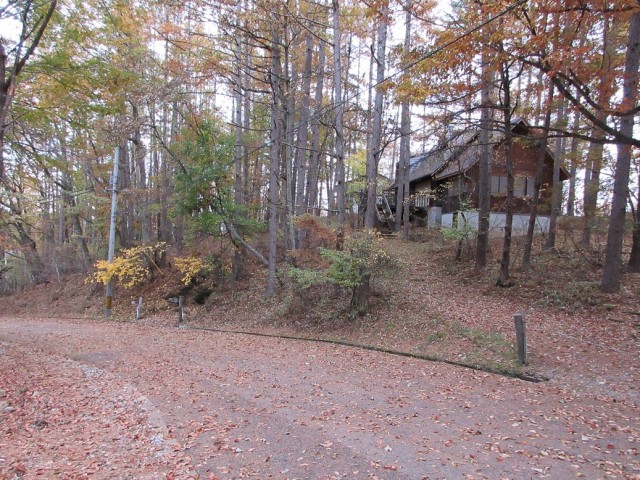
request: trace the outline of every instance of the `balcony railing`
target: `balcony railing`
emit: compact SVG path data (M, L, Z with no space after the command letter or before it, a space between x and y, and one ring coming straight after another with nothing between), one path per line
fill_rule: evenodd
M410 198L411 206L415 208L426 208L430 206L430 202L433 196L430 192L418 192L412 194ZM396 205L396 196L395 192L391 191L387 191L377 196L376 203L378 207L383 207L384 203L383 196L385 197L391 209L395 211Z

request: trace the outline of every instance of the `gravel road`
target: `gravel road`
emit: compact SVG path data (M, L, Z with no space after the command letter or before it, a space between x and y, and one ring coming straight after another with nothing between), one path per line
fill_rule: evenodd
M71 478L330 479L417 479L640 478L638 405L631 398L620 398L599 388L582 391L564 382L533 383L446 365L328 344L114 322L0 317L0 478Z

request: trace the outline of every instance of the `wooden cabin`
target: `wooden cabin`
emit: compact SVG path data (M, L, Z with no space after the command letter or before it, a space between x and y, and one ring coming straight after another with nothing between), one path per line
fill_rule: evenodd
M478 208L479 159L481 151L479 127L476 127L454 134L431 151L413 156L410 160L409 174L410 194L412 199L411 210L414 218L423 222L429 217L429 224L440 224L437 217ZM524 120L520 119L513 123L513 170L515 178L514 187L514 214L528 217L530 213L537 164L539 155L540 137ZM507 178L504 135L492 135L490 176L491 202L491 211L497 213L506 213L506 200ZM545 153L541 199L537 214L543 216L550 215L554 158L547 148ZM398 184L394 182L386 192L391 210L395 213L395 196ZM561 166L560 181L568 180L569 175L565 168Z

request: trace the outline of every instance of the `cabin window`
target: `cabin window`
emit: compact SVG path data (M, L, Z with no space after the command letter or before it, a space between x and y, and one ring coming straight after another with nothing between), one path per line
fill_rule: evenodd
M497 176L493 175L495 176L491 176L491 194L494 195L506 194L507 190L507 176Z
M522 197L526 196L527 184L527 178L525 177L515 177L514 180L514 197Z
M518 197L533 196L535 177L524 177L516 176L514 179L514 197ZM507 189L507 176L491 176L491 195L506 195Z

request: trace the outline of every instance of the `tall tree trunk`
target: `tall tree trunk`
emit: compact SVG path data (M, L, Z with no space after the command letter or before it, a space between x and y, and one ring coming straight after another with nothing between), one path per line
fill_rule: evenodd
M249 208L253 203L254 187L251 180L250 165L250 148L248 138L244 138L249 135L251 124L251 111L252 103L250 87L251 81L250 73L252 68L252 57L250 54L250 48L247 36L243 34L240 49L240 56L239 63L245 68L247 73L244 78L240 78L243 88L243 102L241 116L243 123L243 134L241 139L242 147L242 178L243 204ZM250 0L245 0L243 3L244 11L249 10L250 6ZM247 21L245 18L244 23L245 31L247 26ZM238 73L242 77L242 69ZM257 160L255 164L260 164Z
M581 243L584 248L589 248L591 240L591 236L596 216L598 194L600 190L600 172L602 168L603 161L604 147L602 143L592 142L589 147L587 158L587 164L585 171L583 206L584 214L584 222ZM593 132L594 139L604 139L604 133L595 126ZM602 112L595 112L600 120L604 121L606 117Z
M61 217L59 229L59 243L62 244L62 240L64 236L64 212L67 205L70 207L70 213L75 237L80 246L82 258L82 266L85 273L89 269L93 262L89 249L86 237L84 233L76 199L73 195L73 185L71 176L69 172L72 169L64 136L67 132L63 129L59 134L60 140L60 151L65 163L65 167L61 172L61 176L60 180L56 182L62 192L62 201L60 205L60 215Z
M581 243L584 248L589 248L591 240L592 231L596 218L598 196L600 189L600 175L603 164L604 147L602 143L593 142L590 146L587 158L587 165L585 171L584 202L584 225ZM616 36L619 25L615 24L611 27L611 20L605 16L603 29L601 71L611 71L616 51L616 43L612 38ZM608 105L614 92L614 87L611 77L603 74L599 79L598 92L598 104L603 105ZM595 118L601 122L606 122L607 114L602 108L595 111ZM604 132L594 125L592 135L597 140L602 140L605 136Z
M305 199L305 204L314 214L319 215L318 190L318 175L321 155L320 134L321 128L320 113L323 109L322 102L323 97L325 58L324 43L319 41L318 50L318 60L316 74L316 83L314 97L314 115L311 124L311 142L309 164L309 169L307 177Z
M285 205L283 223L286 234L286 245L288 250L296 249L296 240L295 227L293 223L295 189L296 185L293 161L294 157L295 120L296 98L294 86L296 84L297 76L296 64L291 59L291 29L288 23L285 23L284 28L285 35L283 52L284 54L284 69L285 77L283 82L284 90L284 137L285 142L283 147L284 155L284 171L286 181L284 187L284 195Z
M548 92L542 137L540 140L534 185L533 197L531 203L528 225L523 254L522 265L523 271L528 271L530 268L532 250L538 209L540 201L540 192L543 178L544 164L546 156L548 140L548 134L551 122L551 112L554 95L554 84L551 82Z
M253 204L254 198L255 183L256 179L250 179L251 175L250 154L250 147L247 141L243 141L243 181L244 201L244 205L250 206ZM251 125L250 121L251 115L251 92L246 91L244 96L243 119L243 128L245 132L249 132ZM261 163L256 159L256 167Z
M366 169L370 168L369 166L372 162L373 151L372 147L373 119L373 82L374 68L376 56L375 53L376 33L374 30L371 41L369 61L367 106L366 127ZM366 215L368 196L368 186L365 175L365 183L364 190L361 195L360 201L360 205L364 207L361 211L365 214L362 216L364 224L366 221Z
M235 153L234 204L237 206L243 205L247 193L243 191L244 182L243 181L244 154L243 141L243 95L244 91L243 86L242 64L243 56L241 41L242 37L238 31L235 44L234 55L237 63L236 68L234 103L235 145ZM242 276L244 265L244 256L241 246L236 246L232 259L232 281L235 282ZM240 228L234 225L234 229Z
M382 131L383 127L382 123L384 98L384 88L382 84L385 78L386 58L386 46L388 21L387 17L388 13L388 4L385 0L380 7L378 18L376 60L376 84L372 131L371 154L368 158L366 171L367 205L365 213L365 228L371 229L375 227L375 222L377 211L376 201L377 195L377 177L379 161L382 155Z
M567 215L571 217L575 216L576 185L577 173L579 162L580 148L579 150L580 142L577 137L573 137L571 141L570 152L570 170L569 189L567 203ZM577 132L580 126L580 115L578 111L574 112L572 131Z
M243 189L243 120L242 116L243 96L242 57L242 48L240 42L240 35L238 34L235 45L235 52L234 57L237 63L236 65L234 95L234 113L235 135L235 155L234 202L237 205L242 205L244 200Z
M560 170L564 153L564 137L557 137L555 141L553 169L552 176L552 189L551 208L549 222L549 230L545 245L545 249L550 250L555 248L557 225L557 216L561 213L562 201L562 194L563 186L560 180ZM566 118L565 107L566 101L563 99L560 103L557 115L557 126L559 130L566 129Z
M296 215L302 215L305 211L305 186L307 178L307 168L308 164L307 160L306 151L308 140L309 114L311 87L312 66L313 52L313 35L308 31L305 40L305 62L303 74L299 125L297 129L297 136L295 158L295 167L297 179L296 187L295 210Z
M334 42L333 46L334 54L334 86L335 138L334 153L335 159L336 177L335 188L337 211L337 219L341 229L344 224L345 220L345 177L344 154L344 130L343 125L344 107L344 103L342 95L342 67L341 34L339 4L339 0L333 0L333 30Z
M410 153L411 113L411 109L408 99L404 98L401 106L400 145L399 165L397 182L396 211L395 226L398 231L402 224L402 237L407 240L409 236L410 218L409 164ZM407 0L405 4L405 33L403 51L405 57L408 56L411 48L411 38L412 0Z
M622 252L626 206L632 154L632 146L627 144L618 144L613 194L609 224L604 269L600 287L602 291L611 293L619 292L622 269ZM640 62L640 12L635 12L631 18L625 60L622 100L620 108L622 112L634 112L638 96L638 70ZM632 136L634 127L634 113L629 113L621 117L620 131L623 135Z
M24 255L30 275L31 281L35 284L39 284L46 280L44 276L45 270L45 265L37 248L36 242L28 231L25 225L21 222L17 222L13 224L17 231L18 242Z
M120 222L120 227L118 231L120 238L120 244L121 248L127 248L132 245L133 235L132 227L133 221L132 203L130 194L131 188L131 171L129 150L126 142L125 143L119 147L121 151L119 158L120 160L120 174L118 178L118 183L117 190L123 194L119 197L123 205L121 209Z
M489 241L491 198L490 184L491 172L491 156L490 135L492 127L491 85L493 81L488 50L484 49L482 54L481 99L481 118L479 171L478 194L479 198L478 205L479 209L478 216L478 231L476 245L476 270L480 272L486 270Z
M501 70L503 97L503 117L505 160L507 175L506 210L502 255L501 260L499 277L496 284L503 287L511 285L510 278L510 257L511 251L514 198L513 146L513 137L511 121L511 82L509 66L503 62Z
M4 181L6 176L4 158L4 142L6 133L9 110L12 101L15 88L15 82L8 83L7 75L8 61L8 56L2 41L0 41L0 181Z
M281 60L280 35L276 27L272 30L270 81L272 93L270 163L269 167L270 175L268 197L269 231L268 272L266 293L268 297L275 293L276 281L277 241L278 227L278 220L279 186L278 182L280 167L280 160L282 137L284 133L283 98L283 89L282 80L283 76ZM274 22L277 22L277 17L273 14Z
M628 272L635 273L640 273L640 196L639 194L637 203L634 208L632 199L629 200L633 216L632 246L630 256L627 268ZM638 177L638 189L640 195L640 172Z
M400 148L397 184L398 188L396 199L395 230L398 231L402 228L402 237L407 240L409 236L410 220L410 205L411 201L410 197L409 172L410 146L411 114L411 108L409 104L405 102L401 105Z
M139 237L143 244L149 244L150 240L148 205L149 207L149 192L147 182L147 172L145 159L147 153L145 143L142 139L141 129L142 125L138 108L134 101L131 102L132 112L132 117L134 128L130 138L131 146L131 162L132 176L131 174L132 185L139 193L135 198L136 202L132 204L136 211L137 221L133 224L140 224Z

